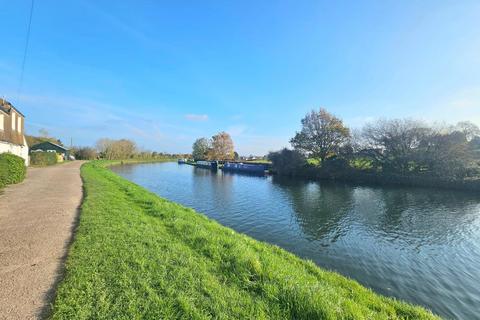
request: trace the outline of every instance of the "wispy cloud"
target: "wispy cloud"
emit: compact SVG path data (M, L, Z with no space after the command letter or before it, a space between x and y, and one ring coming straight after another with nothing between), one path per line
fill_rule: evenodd
M209 119L208 115L204 114L186 114L184 118L190 121L198 121L196 122L207 121Z
M234 125L229 127L226 131L232 136L240 136L244 134L248 130L248 126L241 124L237 124L239 125Z
M480 87L469 87L447 96L443 97L441 101L439 101L437 105L432 107L432 111L430 114L437 120L441 120L449 122L461 121L468 120L480 125Z

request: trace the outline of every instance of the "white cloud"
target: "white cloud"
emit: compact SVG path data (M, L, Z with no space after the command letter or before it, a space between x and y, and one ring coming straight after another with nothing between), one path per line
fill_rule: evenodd
M197 122L203 121L207 121L209 119L208 115L204 114L186 114L185 117L187 120L192 121L199 121Z
M431 108L435 110L430 114L437 120L441 120L449 122L449 123L466 120L471 121L480 125L480 87L470 87L455 93L449 96L447 96L443 99L444 103L440 102L438 108Z
M243 134L247 131L248 127L245 125L240 124L238 125L234 125L229 127L226 131L232 136L239 136Z

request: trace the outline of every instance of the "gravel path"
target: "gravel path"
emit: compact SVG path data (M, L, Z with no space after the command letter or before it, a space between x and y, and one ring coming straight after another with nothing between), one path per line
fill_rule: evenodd
M72 239L73 230L75 226L82 197L82 182L80 176L81 160L44 168L29 168L26 180L20 184L9 186L0 192L0 319L36 319L45 317L49 312L51 304L57 284L63 272L63 267L68 247Z

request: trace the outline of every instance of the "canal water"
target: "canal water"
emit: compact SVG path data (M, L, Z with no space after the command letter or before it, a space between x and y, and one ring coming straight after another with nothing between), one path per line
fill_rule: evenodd
M395 297L430 308L433 312L450 319L480 319L480 196L470 193L416 188L356 186L342 183L322 182L310 182L275 176L271 177L259 177L212 171L174 163L157 163L114 166L113 171L163 197L193 208L224 225L263 241L275 244L302 257L312 260L322 267L336 271L357 281L379 293Z

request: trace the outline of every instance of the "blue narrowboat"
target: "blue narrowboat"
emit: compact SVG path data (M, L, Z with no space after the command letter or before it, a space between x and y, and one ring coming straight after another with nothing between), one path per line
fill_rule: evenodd
M237 172L241 172L255 174L259 174L263 175L268 168L268 166L264 164L256 164L234 163L228 162L223 165L223 170L226 171Z
M218 163L215 161L196 161L195 164L196 168L197 167L208 169L215 170L218 168Z

